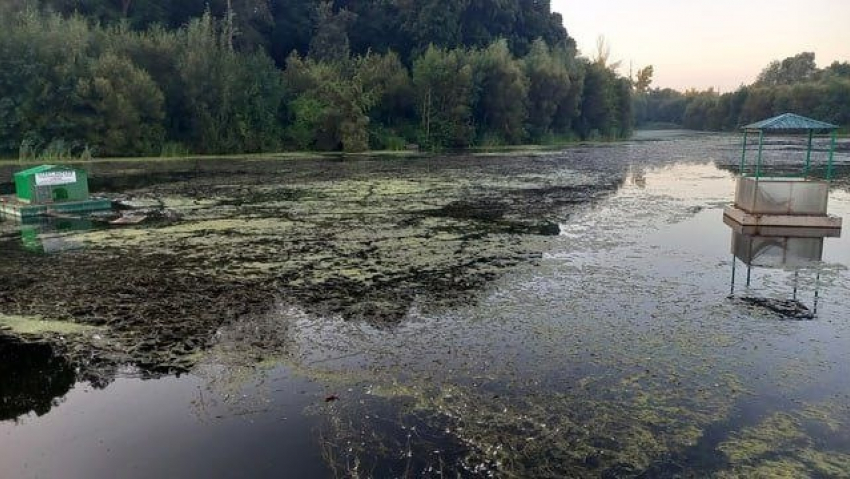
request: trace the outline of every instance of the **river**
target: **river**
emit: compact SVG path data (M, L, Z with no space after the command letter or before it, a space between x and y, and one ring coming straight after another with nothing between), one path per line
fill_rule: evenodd
M0 222L0 326L0 462L3 477L603 477L847 477L850 473L850 271L850 238L824 238L818 260L752 268L746 287L747 266L732 255L733 230L723 222L722 207L732 200L740 139L727 135L641 133L631 141L514 155L294 160L272 159L89 163L93 192L168 214L138 226L111 228L89 221L54 221L33 225ZM836 155L839 173L830 197L830 213L850 219L850 155L845 147ZM813 320L794 320L745 298L792 299L817 313ZM794 143L776 140L766 152L781 171L802 152Z

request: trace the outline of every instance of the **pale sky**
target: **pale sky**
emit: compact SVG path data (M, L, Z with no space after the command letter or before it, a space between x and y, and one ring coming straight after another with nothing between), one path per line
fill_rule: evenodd
M569 34L576 39L581 55L595 57L597 37L602 34L611 47L611 61L622 60L621 74L628 75L630 61L635 71L647 65L654 65L653 87L669 87L681 90L693 87L702 90L712 87L723 92L734 90L742 84L752 83L760 71L773 60L780 60L804 51L814 51L819 68L836 61L850 61L850 0L551 0L551 9L562 14Z

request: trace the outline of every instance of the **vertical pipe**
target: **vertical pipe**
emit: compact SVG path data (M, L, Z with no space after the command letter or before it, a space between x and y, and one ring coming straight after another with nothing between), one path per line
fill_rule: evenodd
M760 177L761 173L761 169L763 149L763 143L764 131L760 129L759 134L759 140L758 153L756 171L756 182Z
M836 144L837 130L833 130L831 136L829 156L828 162L827 173L827 179L829 182L832 178L833 172L833 166L835 146Z
M808 176L810 169L811 163L812 143L814 130L810 129L808 132L808 143L807 150L806 163L804 171L804 176Z
M746 152L748 136L748 130L744 129L743 142L741 159L739 171L739 176L744 176L745 174L744 170L745 166L746 156Z
M749 263L747 266L747 270L746 287L749 288L751 284L751 271L752 267Z
M735 286L736 272L736 266L737 260L734 254L733 253L732 260L733 258L732 267L732 275L730 291L730 297L734 297Z
M793 296L793 301L797 301L797 296L799 280L799 270L795 269L794 274Z
M752 201L750 206L753 211L757 211L757 204L759 188L759 182L761 171L761 165L763 149L763 145L764 131L760 129L759 134L758 145L757 162L755 174L755 184L752 190Z
M813 315L817 315L818 304L819 296L820 274L820 269L818 268L817 270L815 286L814 300L813 309Z

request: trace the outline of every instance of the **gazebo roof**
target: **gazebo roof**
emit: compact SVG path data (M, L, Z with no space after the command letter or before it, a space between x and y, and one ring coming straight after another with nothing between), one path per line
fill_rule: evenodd
M832 130L840 128L836 125L816 120L791 113L786 113L781 115L744 126L743 129L752 131L781 130Z

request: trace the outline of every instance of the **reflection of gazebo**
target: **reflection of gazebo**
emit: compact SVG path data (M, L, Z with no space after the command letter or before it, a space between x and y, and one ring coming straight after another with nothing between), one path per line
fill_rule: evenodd
M743 128L744 136L739 175L736 188L735 203L726 208L724 214L735 222L744 226L784 226L826 228L841 228L841 219L827 215L829 184L833 174L833 165L837 126L790 113L748 125ZM805 160L794 175L779 176L774 173L764 177L764 141L766 133L803 133L807 135L807 144ZM816 178L812 163L813 142L816 132L831 132L826 168L821 178ZM754 164L748 164L747 157L749 146L748 139L751 134L758 134L758 147Z
M798 319L812 319L817 315L824 238L840 236L840 230L831 228L767 227L746 227L736 223L727 217L723 221L732 228L732 238L731 251L733 255L730 296L748 303L767 308L787 318ZM754 295L751 289L753 281L753 272L755 268L793 271L793 288L789 299L787 293L773 294L769 297L764 295ZM799 300L801 273L814 273L813 287L814 291L812 307L808 307ZM739 260L746 266L746 294L736 296L736 267Z

